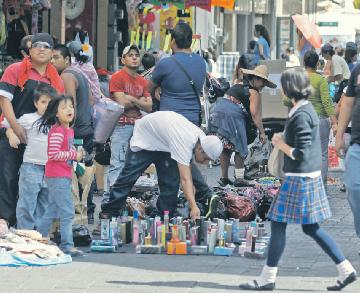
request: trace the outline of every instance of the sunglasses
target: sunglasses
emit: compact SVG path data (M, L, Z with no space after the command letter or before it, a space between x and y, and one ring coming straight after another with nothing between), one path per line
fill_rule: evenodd
M52 48L49 44L39 43L34 43L33 45L32 43L32 48L45 49L52 49Z

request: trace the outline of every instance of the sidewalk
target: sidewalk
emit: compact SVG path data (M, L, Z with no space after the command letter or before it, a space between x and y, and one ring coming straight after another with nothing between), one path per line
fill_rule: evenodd
M103 254L87 253L85 257L76 259L72 264L45 268L0 268L0 292L8 293L17 292L103 292L107 293L118 292L165 292L178 293L189 292L193 293L214 292L246 292L238 290L238 284L246 281L258 275L262 267L264 261L237 257L191 256L146 255L126 254ZM303 234L299 226L289 225L287 232L287 246L279 268L279 277L276 285L279 292L326 292L326 287L335 283L336 269L329 257L326 256L310 238ZM338 241L346 255L360 273L360 257L358 253L360 246L360 240L356 237L352 221L352 215L344 193L340 193L337 186L329 186L329 198L333 213L333 217L322 226ZM215 184L220 169L216 168L210 169L207 178L209 183ZM344 292L360 293L360 281L347 287ZM329 176L339 176L339 174L330 173Z

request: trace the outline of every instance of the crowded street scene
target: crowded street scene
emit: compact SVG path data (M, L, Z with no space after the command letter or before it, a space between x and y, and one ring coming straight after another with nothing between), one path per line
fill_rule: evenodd
M184 292L199 293L271 291L286 292L360 292L360 168L360 0L0 0L0 292L130 292Z

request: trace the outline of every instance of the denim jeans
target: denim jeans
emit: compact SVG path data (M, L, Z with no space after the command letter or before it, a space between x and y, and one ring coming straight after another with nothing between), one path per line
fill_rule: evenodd
M345 162L345 166L344 181L346 188L349 204L351 208L353 215L354 219L354 223L357 236L360 238L360 178L359 174L360 166L360 144L354 144L350 146L347 152Z
M43 217L39 222L38 231L44 235L44 236L48 236L53 219L58 216L60 220L60 226L61 242L60 247L64 252L68 252L74 245L73 240L72 226L75 212L71 189L71 178L61 178L63 177L51 178L47 177L46 181L49 191L49 204Z
M17 224L17 228L22 229L29 229L31 230L38 226L39 219L42 218L49 203L48 196L48 189L44 179L45 166L25 162L20 166L19 189L19 197L16 210Z
M154 163L156 168L158 179L158 183L160 191L160 195L157 202L157 209L162 215L165 210L168 210L171 217L177 206L177 198L179 187L179 173L177 163L175 160L171 159L170 153L155 151L147 151L145 150L134 152L128 149L126 154L125 165L117 179L110 190L110 198L108 202L102 204L102 212L109 214L112 216L118 216L125 203L127 197L138 178L140 177L150 164Z
M23 145L20 145L18 150L10 147L7 137L2 136L0 139L0 218L8 221L11 225L15 225L16 221L16 208L18 192L18 177L19 169L21 165L24 151Z
M110 167L108 177L108 184L110 188L115 182L117 178L121 172L124 166L126 153L129 143L129 141L132 135L134 126L132 125L120 125L118 124L115 128L113 133L111 137L111 150Z
M321 145L322 155L322 166L321 170L323 182L325 187L327 186L328 163L328 150L330 131L331 126L330 123L330 119L321 117L319 119L319 128Z

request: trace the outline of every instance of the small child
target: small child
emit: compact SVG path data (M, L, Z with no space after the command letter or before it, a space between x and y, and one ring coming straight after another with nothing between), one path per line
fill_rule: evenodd
M22 164L20 169L19 186L19 197L16 208L17 228L22 229L35 229L39 220L43 215L48 204L48 190L44 178L45 170L45 166L47 159L47 135L40 133L34 124L44 113L50 100L57 95L56 91L49 84L41 84L35 89L34 96L34 104L37 111L33 113L25 114L18 119L18 123L25 129L27 137L27 144L24 155ZM7 128L6 134L9 140L9 144L14 148L18 148L20 141L11 128Z
M74 137L74 132L71 127L74 120L74 101L72 96L59 96L50 102L39 124L39 131L48 135L48 147L47 152L48 156L48 160L45 167L45 173L46 181L49 191L49 203L44 215L39 222L38 231L45 236L48 236L53 219L58 215L60 219L60 224L61 242L60 247L64 253L74 256L83 256L82 252L74 247L73 239L72 226L75 212L74 207L71 189L72 171L72 161L76 160L81 161L83 157L83 151L77 151L73 145Z

